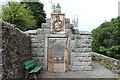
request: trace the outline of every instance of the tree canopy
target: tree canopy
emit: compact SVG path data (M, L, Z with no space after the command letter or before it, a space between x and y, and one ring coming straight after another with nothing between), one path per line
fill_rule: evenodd
M2 18L3 20L12 24L16 27L17 27L22 30L25 31L30 29L34 27L36 22L36 19L35 21L34 16L30 15L32 14L32 11L29 9L24 8L27 6L24 4L23 5L17 2L8 2L6 5L2 6Z
M41 28L41 24L45 22L46 20L45 21L46 15L46 14L44 10L43 11L44 5L40 2L38 1L40 0L36 0L36 2L24 2L27 0L22 0L21 4L26 4L28 6L25 8L31 8L29 9L33 12L32 16L33 14L34 18L37 22L36 24L37 28ZM28 0L28 1L29 1L30 0Z
M107 22L106 20L104 23L103 23L97 28L92 31L93 40L92 45L92 50L95 52L97 52L101 54L107 55L107 56L115 58L120 60L120 17L115 18L111 19L112 20Z

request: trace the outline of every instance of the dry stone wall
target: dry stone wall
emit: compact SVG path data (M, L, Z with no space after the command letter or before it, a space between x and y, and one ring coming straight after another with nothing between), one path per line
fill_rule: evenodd
M92 52L92 57L93 61L94 61L104 66L113 72L116 73L120 74L120 60L115 59L104 55L98 53Z
M17 28L16 28L10 24L5 22L1 20L0 27L1 27L0 31L1 29L0 34L2 30L2 38L0 37L2 45L1 50L2 48L2 52L0 49L0 70L3 70L1 71L0 71L0 75L2 75L3 79L8 78L8 79L11 78L21 78L25 77L26 71L24 67L23 62L27 61L28 60L32 59L31 56L31 40L30 36L26 34ZM2 60L1 58L2 55Z
M0 19L0 80L2 79L3 70L2 63L2 26L1 28L2 24L2 21Z

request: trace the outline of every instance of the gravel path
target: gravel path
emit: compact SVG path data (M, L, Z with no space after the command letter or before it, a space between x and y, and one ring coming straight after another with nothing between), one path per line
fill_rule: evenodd
M94 63L92 64L93 66L93 70L91 71L69 71L66 73L52 73L45 71L47 72L41 72L41 77L44 78L115 78L115 74L106 68L101 65L98 64L98 63Z

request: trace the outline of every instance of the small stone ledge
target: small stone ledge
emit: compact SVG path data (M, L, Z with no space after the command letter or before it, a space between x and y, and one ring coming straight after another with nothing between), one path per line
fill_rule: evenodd
M92 66L71 66L69 67L71 71L91 71L92 70Z
M31 30L24 32L28 34L31 35L36 35L37 31L38 30Z
M82 35L91 35L93 33L86 31L79 31L79 34Z
M51 24L49 23L42 23L42 28L50 28Z

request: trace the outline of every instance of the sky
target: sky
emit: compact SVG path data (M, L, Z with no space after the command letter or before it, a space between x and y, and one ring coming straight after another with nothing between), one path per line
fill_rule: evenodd
M61 7L61 12L64 13L65 13L65 17L68 18L72 19L71 20L72 23L73 18L77 16L78 16L79 23L78 28L81 31L87 31L91 32L92 30L96 28L101 24L106 21L110 21L112 18L116 18L118 15L118 3L120 0L52 0L52 1L56 6L58 2L59 3ZM50 5L51 0L40 0L40 3L41 1L44 5L44 9L47 14L47 18L50 18L51 10L52 12L51 7L51 3ZM8 0L2 0L2 1L0 0L0 5L5 3L6 1L10 1ZM19 1L21 0L17 0L15 1Z

